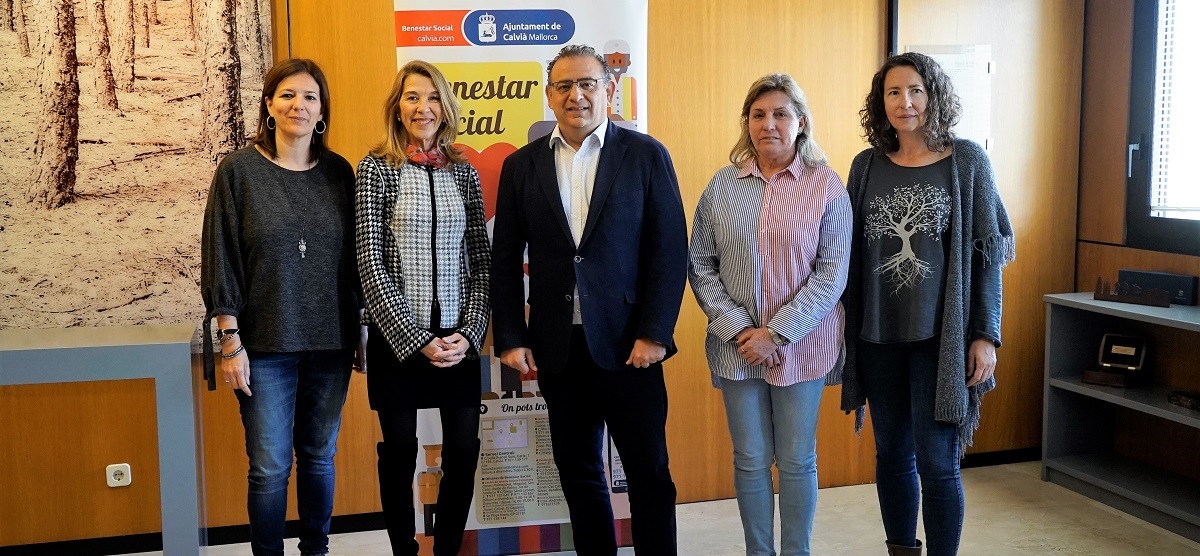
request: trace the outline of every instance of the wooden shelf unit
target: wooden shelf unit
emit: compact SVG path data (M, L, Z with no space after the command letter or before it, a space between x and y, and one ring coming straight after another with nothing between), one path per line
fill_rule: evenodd
M1152 350L1154 330L1165 328L1195 332L1196 345L1200 345L1200 307L1184 306L1161 308L1092 300L1092 293L1046 294L1046 349L1043 430L1043 480L1054 482L1182 535L1200 541L1200 483L1114 451L1113 427L1123 408L1200 430L1200 413L1168 403L1167 396L1171 388L1158 382L1135 388L1117 388L1082 383L1082 369L1096 365L1101 338L1106 332L1148 336ZM1195 348L1196 357L1200 357L1200 348Z

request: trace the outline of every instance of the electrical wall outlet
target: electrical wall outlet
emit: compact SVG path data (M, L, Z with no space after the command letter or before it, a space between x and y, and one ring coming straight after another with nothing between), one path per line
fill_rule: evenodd
M131 485L131 472L129 464L125 463L119 463L106 466L106 478L108 487L125 487Z

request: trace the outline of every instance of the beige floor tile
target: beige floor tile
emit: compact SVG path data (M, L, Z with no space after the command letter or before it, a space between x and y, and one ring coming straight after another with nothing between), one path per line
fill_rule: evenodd
M967 469L963 473L967 505L961 555L1012 556L1040 555L1069 556L1177 556L1200 555L1199 544L1060 487L1040 480L1040 462ZM884 554L882 526L873 484L820 490L812 544L814 555L873 556ZM685 556L740 556L745 552L736 503L733 499L680 505L678 511L680 553ZM389 554L386 534L380 531L334 535L331 539L332 554L348 556L381 556ZM227 556L250 554L247 544L207 547L206 555ZM289 556L297 555L294 541L289 541ZM621 549L621 556L633 556L633 549Z

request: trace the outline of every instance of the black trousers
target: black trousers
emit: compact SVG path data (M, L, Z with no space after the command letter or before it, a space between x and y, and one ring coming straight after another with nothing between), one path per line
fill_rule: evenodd
M675 504L676 490L669 471L665 434L667 399L662 364L655 364L643 370L629 366L616 370L602 369L591 358L581 326L576 325L573 331L567 366L560 373L539 373L539 385L547 404L554 457L570 514L576 551L581 556L616 555L616 536L603 459L604 428L606 424L620 455L628 482L633 541L636 553L643 556L677 555Z
M368 391L372 408L377 411L384 440L377 445L381 505L393 551L395 555L415 556L419 552L415 537L413 484L418 448L416 433L418 408L439 407L443 438L436 504L425 507L425 534L434 536L434 555L439 556L456 556L461 546L465 524L473 497L480 443L478 438L480 385L478 361L466 360L448 369L434 368L420 351L399 362L381 331L371 326L368 347ZM444 329L433 329L434 335L445 336L451 332Z

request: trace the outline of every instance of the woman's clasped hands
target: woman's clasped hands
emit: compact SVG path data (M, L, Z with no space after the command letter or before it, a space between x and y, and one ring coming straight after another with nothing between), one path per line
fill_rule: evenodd
M456 365L465 357L470 344L468 340L458 332L443 338L435 338L420 350L431 362L435 367L446 368Z
M767 327L756 328L746 327L734 339L737 345L739 356L748 363L752 365L761 365L770 368L778 367L783 363L782 356L771 336L770 332Z

